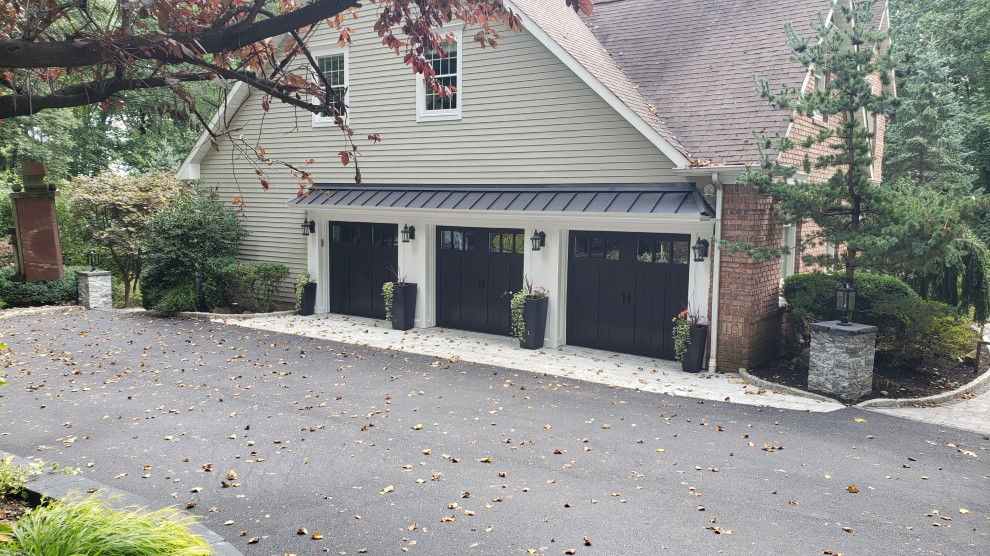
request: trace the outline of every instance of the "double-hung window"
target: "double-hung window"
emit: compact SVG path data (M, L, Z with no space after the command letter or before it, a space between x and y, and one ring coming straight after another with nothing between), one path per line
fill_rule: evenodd
M330 103L331 109L319 114L313 114L312 127L336 126L335 115L340 114L346 118L346 109L348 101L349 72L348 67L348 50L332 47L325 50L312 52L319 71L324 77L334 93ZM323 87L323 83L314 74L313 78L318 86Z
M428 48L425 53L426 60L434 72L434 78L443 92L427 85L425 76L417 75L417 121L457 120L461 118L462 93L461 89L462 57L462 37L461 28L445 29L441 34L443 41L441 46L443 50Z

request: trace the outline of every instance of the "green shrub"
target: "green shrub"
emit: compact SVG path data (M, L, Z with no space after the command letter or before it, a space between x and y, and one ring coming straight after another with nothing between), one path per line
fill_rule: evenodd
M0 297L7 306L20 307L51 305L69 305L78 303L77 273L81 271L88 271L90 267L69 267L65 268L63 277L57 280L37 282L11 282L9 278L15 274L15 268L11 266L0 269Z
M180 312L189 312L196 311L196 299L197 295L194 281L190 281L174 285L170 288L162 291L162 296L156 300L155 307L161 314L170 315Z
M298 275L295 287L295 309L298 314L302 309L302 305L303 289L305 285L311 281L311 275L307 270ZM390 305L390 300L386 300L386 311Z
M27 481L46 472L56 472L67 474L78 474L80 470L70 467L61 467L55 462L48 464L39 460L32 461L25 465L13 465L14 456L6 456L0 460L0 499L27 498Z
M281 283L289 275L289 270L285 264L268 262L264 263L241 263L237 268L238 276L236 281L238 288L237 298L242 301L242 305L248 310L260 312L269 312Z
M210 309L230 307L235 298L237 291L238 267L241 263L238 259L231 257L221 257L209 260L204 266L203 277L203 292L206 303Z
M970 319L958 315L953 307L939 302L925 301L904 282L894 276L856 272L855 284L858 291L855 310L851 318L854 322L878 326L877 355L878 362L902 365L915 365L935 361L944 361L956 358L971 350L977 338ZM806 347L810 342L809 324L813 322L836 319L834 290L845 280L841 275L817 274L798 274L787 278L784 283L783 293L788 307L788 335L784 339L785 346Z
M164 210L152 216L149 221L152 237L143 266L140 281L142 304L145 308L157 308L168 291L175 288L187 288L191 280L194 289L195 264L218 258L232 257L237 254L239 242L248 234L235 211L221 200L216 189L200 186L171 204Z
M76 495L62 501L39 507L27 513L12 526L10 533L12 539L3 553L31 555L60 556L86 555L121 556L205 556L213 554L207 541L189 531L189 527L196 521L176 508L168 508L154 512L135 507L113 510L108 500L97 497L83 497Z

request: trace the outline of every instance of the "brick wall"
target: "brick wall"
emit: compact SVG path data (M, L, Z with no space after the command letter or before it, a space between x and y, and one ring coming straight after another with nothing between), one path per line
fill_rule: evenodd
M723 252L721 261L718 354L717 370L721 372L735 372L741 367L748 368L764 362L779 354L780 320L779 296L780 260L774 259L757 261L745 253L731 254ZM780 246L782 232L773 213L770 199L759 195L753 188L741 185L725 185L722 236L728 242L749 242L761 245Z
M756 261L746 254L728 254L723 252L721 265L717 371L733 372L742 367L748 368L767 361L780 353L782 310L779 305L780 259ZM730 242L746 242L773 247L781 246L782 231L773 212L770 199L762 196L748 186L726 185L724 190L722 238ZM803 138L817 133L824 127L836 128L842 117L832 116L827 120L801 116L792 123L789 136L798 144ZM831 151L827 143L807 149L797 147L781 156L781 162L802 169L805 153L813 160ZM884 146L885 118L878 115L875 128L874 149L874 178L879 180ZM809 238L818 228L812 221L799 223L796 232L800 238ZM826 181L835 171L831 168L812 170L809 181ZM803 253L818 255L826 253L827 245L810 245ZM798 255L795 264L795 272L810 272L817 269L803 264ZM881 86L878 78L870 76L877 92Z

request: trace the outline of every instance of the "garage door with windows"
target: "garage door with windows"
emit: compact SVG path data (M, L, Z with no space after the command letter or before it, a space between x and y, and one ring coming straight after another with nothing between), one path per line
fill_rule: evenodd
M679 234L653 234L581 231L572 231L569 236L567 320L567 344L673 359L672 319L686 306L688 295L690 236Z
M330 260L330 312L377 318L385 318L384 301L381 294L382 283L395 279L391 272L398 267L398 229L396 224L363 223L355 222L331 222L329 254Z
M497 334L509 334L511 327L510 300L512 293L521 289L523 280L523 255L525 244L524 230L518 229L503 229L452 227L439 227L437 235L437 324L441 326Z

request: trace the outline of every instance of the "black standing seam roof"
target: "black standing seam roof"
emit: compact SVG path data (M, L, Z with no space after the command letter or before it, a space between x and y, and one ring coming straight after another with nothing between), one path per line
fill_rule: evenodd
M648 183L644 184L600 184L505 186L450 186L318 184L305 193L286 200L287 205L319 207L367 207L403 209L604 213L615 214L653 214L714 217L715 211L691 183Z

